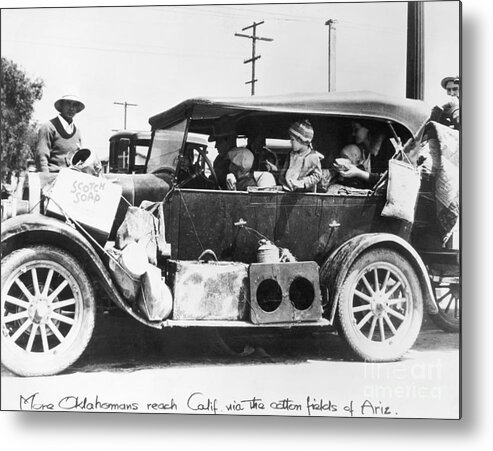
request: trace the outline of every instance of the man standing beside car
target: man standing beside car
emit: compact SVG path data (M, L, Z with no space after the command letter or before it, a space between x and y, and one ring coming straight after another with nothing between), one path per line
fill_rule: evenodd
M85 107L84 103L75 95L71 94L67 94L58 99L54 104L55 108L59 113L56 117L41 125L39 130L35 157L37 170L41 172L59 172L61 168L70 166L70 159L77 150L81 148L81 136L80 131L75 125L73 120L75 115L82 111Z
M438 121L457 130L460 130L460 77L446 77L441 81L441 85L446 91L448 96L450 96L450 100L440 107L443 111L440 120Z

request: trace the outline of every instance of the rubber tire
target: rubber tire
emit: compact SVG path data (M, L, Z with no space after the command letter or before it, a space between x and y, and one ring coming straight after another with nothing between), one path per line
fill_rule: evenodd
M337 313L340 324L340 330L343 338L357 357L369 362L386 362L399 360L413 345L420 331L423 318L423 303L422 294L418 278L411 264L397 252L386 248L375 248L369 250L356 259L349 270L341 288ZM377 262L389 263L399 269L405 279L412 298L412 308L410 312L410 321L403 336L402 331L398 330L399 340L392 340L392 343L384 342L373 342L354 329L353 315L350 311L352 306L351 292L360 271Z
M11 277L18 268L33 261L45 260L53 263L57 263L67 270L73 278L72 280L79 292L79 296L73 295L76 299L76 306L79 310L79 319L72 327L66 337L70 335L69 339L64 342L63 351L43 353L29 353L6 338L2 332L1 339L1 356L2 364L11 371L20 376L42 376L56 374L71 366L80 356L86 348L92 336L95 319L95 304L94 291L89 278L80 263L72 256L63 250L50 246L37 246L23 248L14 251L1 260L2 272L1 276L2 298L4 294L3 290L10 282Z
M441 308L437 301L437 305L439 309L439 313L429 315L432 320L435 324L437 326L442 330L446 332L455 333L460 333L460 327L461 322L460 315L460 304L459 307L459 318L454 320L449 318L441 309ZM432 281L432 286L434 285Z

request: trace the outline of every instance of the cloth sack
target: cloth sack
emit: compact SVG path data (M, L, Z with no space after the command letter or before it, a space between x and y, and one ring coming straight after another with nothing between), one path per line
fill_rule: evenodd
M387 189L387 200L381 214L382 216L401 219L412 223L414 220L414 215L420 184L420 174L412 164L399 160L393 159L389 161L389 175Z
M116 233L115 246L118 249L124 249L129 243L136 242L144 246L148 255L149 263L156 265L158 257L169 257L171 249L165 238L165 229L164 214L161 202L155 203L156 202L143 201L139 207L130 206L127 211L123 222Z

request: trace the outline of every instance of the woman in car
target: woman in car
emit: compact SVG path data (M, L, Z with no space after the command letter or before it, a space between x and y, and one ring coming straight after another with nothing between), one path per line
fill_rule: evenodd
M387 124L371 123L362 120L352 121L352 133L355 144L360 147L363 153L363 160L359 165L351 164L342 167L335 163L335 166L342 178L351 179L355 178L362 182L366 187L371 188L377 183L382 175L388 168L388 163L396 151L388 138Z

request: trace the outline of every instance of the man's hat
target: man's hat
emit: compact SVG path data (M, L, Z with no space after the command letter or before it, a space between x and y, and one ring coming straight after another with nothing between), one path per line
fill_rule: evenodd
M460 84L460 80L459 76L455 76L457 77L446 77L442 79L441 84L441 85L443 89L447 89L447 84L451 81L457 84Z
M240 147L235 147L229 151L227 155L229 160L236 166L241 168L245 171L250 171L253 165L254 161L254 155L249 149Z
M236 131L233 123L227 118L220 118L213 124L213 132L210 136L208 140L209 142L214 141L219 137L223 137L235 135Z
M61 112L62 102L65 101L69 101L76 102L78 105L77 113L81 112L85 107L84 103L80 100L78 96L73 94L67 94L56 100L56 101L54 105L56 110L60 112Z

